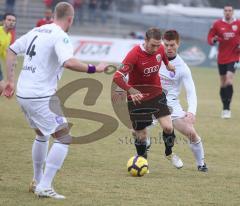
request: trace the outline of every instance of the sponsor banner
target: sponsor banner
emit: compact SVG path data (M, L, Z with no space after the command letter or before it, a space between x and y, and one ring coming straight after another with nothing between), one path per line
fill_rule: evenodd
M126 39L108 38L93 37L79 36L71 36L71 40L74 46L74 53L75 57L83 61L96 62L102 61L114 63L119 63L123 60L126 55L135 45L143 43L143 40Z
M143 40L126 39L110 38L95 37L79 36L71 36L71 40L74 46L74 53L75 57L83 61L94 62L98 62L102 61L112 63L120 63L131 49L133 47L144 42ZM180 55L189 66L202 66L209 67L216 66L216 59L217 49L214 47L210 47L207 42L203 42L195 40L182 40L179 51Z
M217 48L216 46L212 47L207 44L207 42L203 42L196 40L182 40L179 51L179 54L183 59L189 66L211 67L216 67L217 65L217 58L216 60L217 54Z

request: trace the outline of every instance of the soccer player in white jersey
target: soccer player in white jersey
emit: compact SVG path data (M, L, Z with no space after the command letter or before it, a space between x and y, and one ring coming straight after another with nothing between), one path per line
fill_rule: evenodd
M190 143L190 147L193 153L196 160L198 171L207 172L208 169L204 161L204 151L202 142L200 137L197 133L194 127L196 111L197 107L197 99L194 82L192 78L190 69L182 59L177 53L179 46L180 42L180 38L178 32L174 30L169 30L164 33L163 37L163 41L166 55L173 66L175 66L176 70L175 74L168 71L163 64L160 70L160 77L163 89L166 91L167 101L168 106L172 108L171 118L172 118L174 128L189 139ZM186 91L188 108L185 112L180 104L179 97L181 90L182 84Z
M13 96L14 90L14 70L17 54L24 53L24 60L22 69L18 79L16 97L27 119L31 126L36 132L36 138L33 144L32 151L32 155L34 174L33 181L30 186L30 190L40 197L49 197L57 199L64 199L65 197L57 193L53 190L52 183L57 171L62 167L64 160L67 155L69 145L72 141L67 124L66 118L60 114L55 114L50 108L51 104L57 111L59 103L58 99L54 97L57 87L57 82L63 71L63 67L74 71L91 73L104 71L106 66L103 62L97 66L85 64L73 57L73 48L67 33L72 24L74 16L74 10L71 4L65 2L61 2L56 5L54 13L54 22L50 24L33 29L18 39L15 43L10 46L7 56L7 80L6 87L4 91L4 95L9 98ZM48 144L50 136L54 137L54 142L48 153ZM42 170L45 163L45 171Z

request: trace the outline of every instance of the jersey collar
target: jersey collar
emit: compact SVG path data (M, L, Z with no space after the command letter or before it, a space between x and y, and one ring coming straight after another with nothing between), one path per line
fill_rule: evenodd
M230 24L236 21L238 19L234 18L233 19L231 23L228 24ZM229 23L224 19L226 18L222 18L222 21L226 23Z
M142 51L146 52L146 51L143 44L140 44L140 47Z

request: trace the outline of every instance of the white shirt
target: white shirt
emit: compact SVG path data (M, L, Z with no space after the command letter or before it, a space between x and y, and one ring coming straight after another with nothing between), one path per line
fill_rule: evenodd
M191 72L189 68L179 55L177 55L174 59L169 62L176 68L176 73L171 72L167 70L165 65L163 63L159 71L160 75L161 82L163 90L166 91L167 100L169 105L174 105L174 103L179 103L179 96L181 91L182 85L183 83L184 89L185 87L187 97L188 109L187 111L196 114L197 104L197 99L195 87L191 74Z
M63 65L65 61L73 57L73 47L71 43L68 35L56 24L52 23L35 28L30 31L18 39L17 39L15 43L10 46L10 49L17 54L24 53L24 60L22 69L18 79L17 88L17 96L25 98L36 98L50 96L56 93L57 87L57 82L61 77L63 70Z

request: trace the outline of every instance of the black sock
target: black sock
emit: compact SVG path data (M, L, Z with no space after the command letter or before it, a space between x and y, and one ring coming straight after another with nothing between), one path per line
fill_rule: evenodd
M172 133L168 134L163 131L163 138L165 146L165 155L167 156L172 154L172 147L174 146L174 142L176 135L175 137L174 130Z
M220 90L220 95L223 106L224 111L227 106L227 103L226 99L227 101L226 92L226 88L225 87L221 87Z
M227 85L225 88L226 99L225 102L224 109L229 110L230 110L230 104L232 99L233 91L233 86L231 85Z
M143 156L143 157L147 158L147 152L146 141L140 141L136 139L135 142L135 148L136 146L137 153L139 156Z

